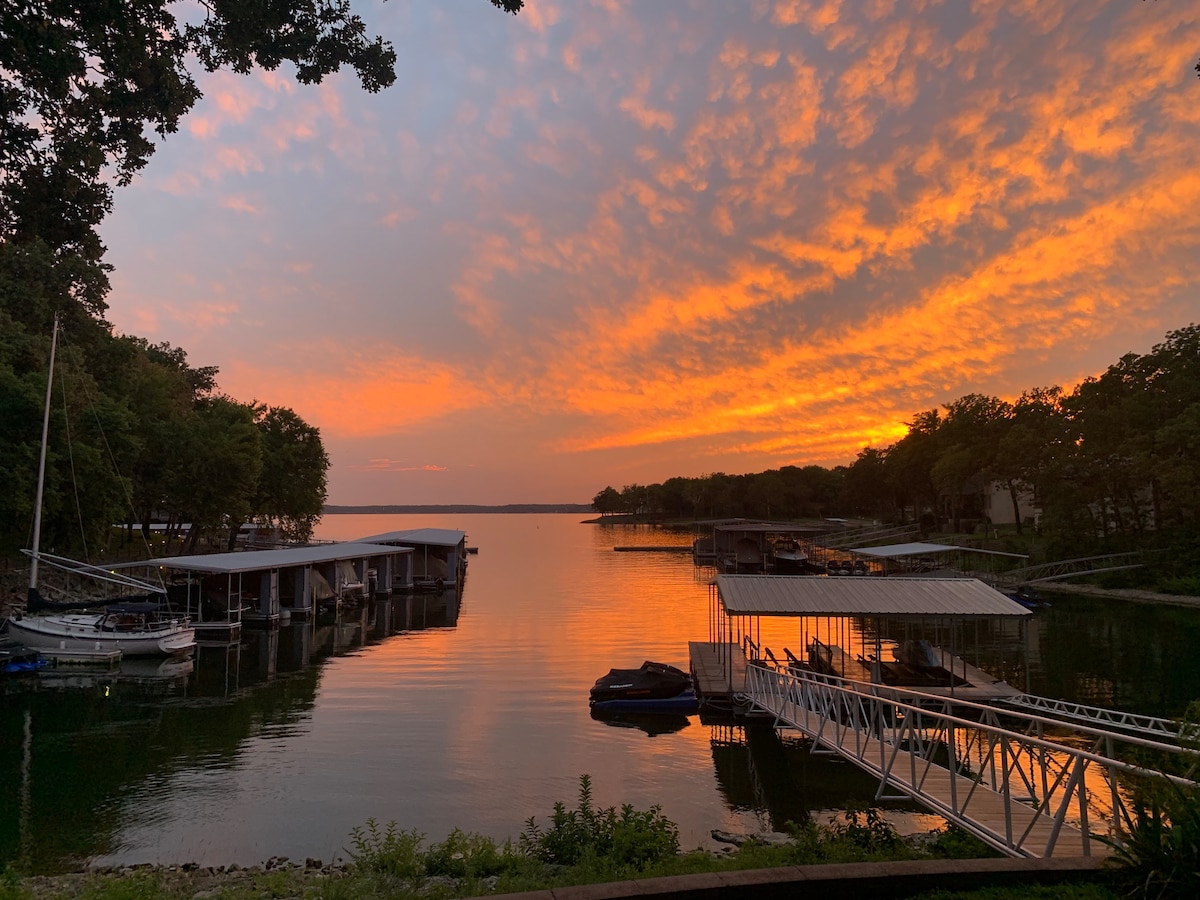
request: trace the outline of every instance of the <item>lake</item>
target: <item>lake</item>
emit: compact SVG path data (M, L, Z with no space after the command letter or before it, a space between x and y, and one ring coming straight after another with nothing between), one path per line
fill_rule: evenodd
M331 516L320 522L317 537L338 540L420 526L463 529L472 554L462 595L423 595L370 605L338 621L294 622L275 630L247 630L237 646L201 646L190 664L125 663L119 672L99 674L70 669L6 679L0 713L0 859L33 871L128 863L259 864L271 857L345 859L352 829L372 818L440 840L453 828L516 840L531 815L544 825L556 800L574 806L581 774L589 774L598 805L658 806L679 826L682 847L713 846L711 830L755 831L812 815L825 822L851 801L870 803L877 784L846 763L809 756L799 740L691 717L683 727L598 721L588 712L587 689L611 667L635 667L648 658L688 667L687 641L708 638L709 587L686 553L617 553L614 545L689 544L692 535L644 527L584 525L579 515L477 515ZM1200 693L1200 612L1059 595L1036 616L1028 671L1032 693L1162 715L1176 715ZM904 831L928 830L941 821L909 804L889 804L888 817Z

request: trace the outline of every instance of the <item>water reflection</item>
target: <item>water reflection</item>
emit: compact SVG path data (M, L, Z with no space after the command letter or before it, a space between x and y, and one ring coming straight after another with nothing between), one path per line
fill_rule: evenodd
M592 709L590 712L591 718L612 727L638 729L650 737L675 733L691 725L692 721L689 716L678 714L640 714L636 712L620 711L607 711Z
M0 782L0 860L47 872L88 859L103 864L148 862L258 863L275 854L327 859L343 854L351 829L371 817L441 839L455 826L501 839L517 835L528 816L546 816L556 801L574 802L580 774L590 774L597 804L654 806L679 824L683 847L711 846L710 830L744 831L833 815L850 800L871 803L878 785L849 764L812 754L798 738L691 718L648 720L594 718L587 705L588 689L607 670L656 660L687 668L687 642L709 637L709 574L695 570L687 553L613 553L614 545L690 544L690 533L580 525L574 516L483 515L452 517L334 517L322 525L322 538L341 539L417 526L460 528L479 549L458 592L394 596L267 630L246 630L240 643L201 645L186 670L147 663L109 673L60 670L2 682L0 764L12 776ZM960 639L978 638L978 665L1020 685L1027 668L1034 693L1171 716L1200 694L1200 613L1058 597L1031 622L1028 664L1018 634L986 628ZM764 626L761 644L802 651L795 621ZM932 819L899 803L887 815L917 831Z
M721 792L730 807L757 814L760 828L785 832L790 825L801 825L811 820L823 824L851 805L880 808L886 811L886 818L906 833L929 830L939 825L941 820L910 800L877 800L878 781L847 761L832 755L811 753L811 742L794 735L781 734L765 722L754 725L717 725L711 727L712 757Z
M323 661L401 632L456 623L459 595L451 589L438 595L401 596L345 609L315 619L274 628L246 629L238 643L201 643L188 658L127 658L115 666L45 668L0 682L0 767L21 777L0 779L0 863L14 863L26 872L56 872L98 857L121 854L132 801L151 801L132 813L140 828L169 827L169 819L152 805L172 793L179 774L237 769L245 742L265 735L277 740L303 734L315 703Z

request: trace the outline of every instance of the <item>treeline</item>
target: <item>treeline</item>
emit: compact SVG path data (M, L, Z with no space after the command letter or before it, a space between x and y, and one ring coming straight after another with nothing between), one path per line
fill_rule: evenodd
M862 516L898 524L918 521L929 530L960 531L986 519L985 496L998 490L1011 510L1005 517L1020 531L1027 525L1023 504L1038 508L1040 531L1063 552L1161 543L1195 531L1200 514L1200 327L1194 324L1170 333L1146 355L1127 354L1100 376L1087 379L1069 394L1057 386L1030 388L1013 403L975 393L915 416L903 438L888 447L865 447L851 464L829 470L818 466L792 467L739 476L716 474L695 478L672 478L661 484L607 487L594 497L594 508L603 514L636 513L683 517L746 517L792 519L819 516Z
M21 253L11 245L0 245L0 431L0 544L8 548L30 546L52 324L57 311L61 321L48 440L41 548L69 554L96 552L110 544L114 522L149 530L150 522L191 525L185 550L191 550L201 538L233 540L242 524L250 522L274 526L297 538L308 537L325 504L328 461L318 430L289 409L236 400L218 391L215 367L191 367L183 349L114 334L109 324L80 304L42 295L36 278L20 278Z

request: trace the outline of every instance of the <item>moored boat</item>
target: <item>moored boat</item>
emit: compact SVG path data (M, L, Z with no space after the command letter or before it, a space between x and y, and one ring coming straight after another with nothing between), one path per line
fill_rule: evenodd
M808 556L795 539L779 539L771 546L775 572L782 574L796 574L804 571Z
M116 651L126 655L169 655L186 651L195 646L194 632L185 619L161 616L157 603L111 603L100 613L65 613L31 615L40 608L62 610L93 606L104 601L47 601L39 592L39 563L44 562L87 578L153 593L165 594L165 588L141 582L87 563L40 552L41 521L50 408L59 322L56 314L52 333L34 509L33 546L27 553L31 561L26 613L13 613L4 624L10 636L27 648L49 654L112 654Z
M698 711L698 699L694 690L691 677L680 669L665 663L646 661L638 669L612 669L594 683L589 695L590 705L593 710L679 713L688 714Z
M8 620L7 627L12 637L28 648L45 652L60 651L119 650L125 656L167 656L191 650L196 644L194 629L188 627L186 619L161 616L158 605L151 603L110 604L102 613L24 616L15 614Z

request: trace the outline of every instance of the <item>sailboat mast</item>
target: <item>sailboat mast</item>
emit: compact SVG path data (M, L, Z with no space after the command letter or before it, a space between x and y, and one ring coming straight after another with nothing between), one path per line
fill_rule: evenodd
M47 446L52 392L53 377L59 319L59 315L56 311L54 318L48 369L46 395L41 440L37 486L35 502L35 513L30 572L30 589L36 589L38 584L38 573L41 523Z

